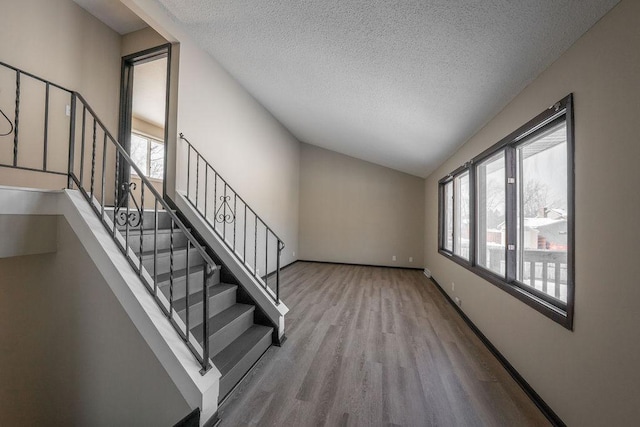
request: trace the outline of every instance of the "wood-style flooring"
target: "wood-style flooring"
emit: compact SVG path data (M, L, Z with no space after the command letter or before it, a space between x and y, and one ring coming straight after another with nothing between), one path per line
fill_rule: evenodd
M444 298L435 285L419 271L385 268L299 262L281 271L281 298L290 309L286 319L286 341L282 347L271 347L255 368L220 409L221 426L528 426L549 425L547 420Z

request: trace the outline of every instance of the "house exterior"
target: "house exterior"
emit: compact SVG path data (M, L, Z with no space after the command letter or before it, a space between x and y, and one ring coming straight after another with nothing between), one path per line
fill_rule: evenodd
M184 132L208 159L216 159L216 168L280 235L286 244L281 264L307 260L429 269L450 296L464 300L463 311L567 425L634 425L639 417L640 370L634 368L640 349L640 312L633 302L640 300L638 248L640 228L634 227L640 202L636 162L640 157L636 125L640 115L640 2L622 0L431 175L423 179L300 142L207 53L170 21L154 0L122 1L151 26L122 36L69 0L22 0L3 3L0 18L0 61L82 93L111 132L117 134L122 56L169 42L173 45L167 173L167 196L186 190L185 153L177 134ZM111 424L104 419L122 423L131 415L137 424L173 424L192 409L184 393L126 312L104 278L104 268L93 260L93 252L82 244L62 212L42 205L31 218L13 214L5 198L0 214L3 248L22 241L42 242L16 256L0 258L1 309L0 374L0 384L0 425L5 417L15 423ZM565 329L438 253L438 179L507 135L539 111L571 92L575 98L576 299L574 330ZM527 237L528 247L561 250L565 245L562 212L549 212L545 218L529 218ZM56 190L67 186L66 177L0 167L0 186ZM12 101L7 90L1 90L0 109L11 111ZM14 75L0 74L1 88L14 86ZM2 148L3 164L11 157L10 149ZM498 230L492 230L492 242L499 243ZM64 165L66 152L55 156ZM445 284L456 282L455 291Z

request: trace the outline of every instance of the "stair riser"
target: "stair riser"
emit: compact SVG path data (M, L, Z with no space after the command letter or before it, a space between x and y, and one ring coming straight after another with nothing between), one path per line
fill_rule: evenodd
M248 352L244 356L235 366L220 379L219 398L219 403L226 396L271 345L271 333L265 336Z
M171 243L171 238L169 233L159 233L157 236L157 250L168 249ZM174 232L173 240L174 248L178 247L186 247L187 243L187 237L180 231ZM143 252L152 251L154 250L154 234L143 234ZM128 241L129 245L136 253L140 253L140 238L139 234L131 235L130 233Z
M253 325L253 309L239 317L222 328L210 337L209 342L210 356L212 357L221 351L234 340L240 336L246 330Z
M184 269L186 268L186 250L174 251L173 262L173 271ZM171 260L170 255L165 253L166 254L159 255L157 259L157 268L158 274L166 273L170 271ZM193 266L202 265L203 259L195 249L189 252L189 265ZM148 256L143 261L143 265L152 277L154 273L154 262L152 256Z
M199 271L191 274L190 273L189 286L190 296L202 291L203 275L203 271ZM173 282L173 291L174 301L185 297L186 293L186 280L185 276L180 278L175 278ZM220 283L220 274L219 270L215 270L209 282L209 285L215 285ZM169 297L169 281L161 283L160 289L168 299Z
M209 298L209 317L213 316L229 308L236 303L236 291L227 291ZM203 323L203 306L201 302L194 304L192 304L189 310L189 318L190 326L194 327ZM184 319L185 312L181 312L181 316Z

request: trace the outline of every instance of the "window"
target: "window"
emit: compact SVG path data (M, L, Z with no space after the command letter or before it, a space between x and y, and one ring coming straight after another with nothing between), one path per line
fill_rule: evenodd
M478 233L477 238L477 265L487 269L505 278L506 270L506 176L505 154L503 150L480 162L476 168L477 194L478 203L476 220Z
M567 180L567 142L566 121L545 129L542 133L531 137L517 147L518 189L517 250L517 279L520 283L538 290L565 303L567 299L566 289L567 271L568 224L567 217L568 197Z
M147 177L159 179L163 179L164 175L164 145L161 141L136 133L132 133L131 138L130 156L136 165ZM131 173L136 173L132 168Z
M574 235L573 122L572 95L569 95L505 138L440 181L440 253L496 285L567 328L572 329L574 284L573 247Z
M464 259L469 260L469 254L470 209L469 190L469 171L467 170L454 178L454 210L455 214L454 223L454 236L455 240L454 249L454 254L458 255Z
M449 182L445 184L443 188L444 194L444 230L443 234L444 238L443 243L443 248L451 253L453 250L453 196L453 184L450 180Z

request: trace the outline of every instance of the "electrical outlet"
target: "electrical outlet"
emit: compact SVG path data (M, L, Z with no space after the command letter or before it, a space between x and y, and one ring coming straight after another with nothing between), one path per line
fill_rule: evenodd
M71 109L70 105L66 105L65 108L65 114L66 116L70 116L71 114Z
M392 257L392 261L396 261L397 259L397 258L394 254Z
M455 284L453 281L451 284L451 290L454 291L455 291Z
M296 252L294 251L293 250L292 256L295 257L296 256Z
M455 297L455 301L458 306L460 307L462 306L462 302L460 298L459 297Z
M409 262L412 263L413 261L413 257L409 257Z

